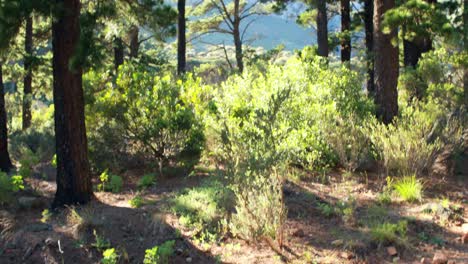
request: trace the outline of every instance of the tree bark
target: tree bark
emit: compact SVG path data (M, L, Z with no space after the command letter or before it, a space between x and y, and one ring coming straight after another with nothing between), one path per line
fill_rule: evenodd
M82 84L82 72L81 68L70 69L70 60L74 55L79 44L80 32L80 0L56 0L56 3L63 7L60 16L53 21L53 73L54 83L53 90L55 109L55 128L57 163L57 189L52 208L70 204L82 204L90 201L93 195L90 171L87 153L87 143L84 113L84 98Z
M341 42L341 60L342 62L346 62L350 61L351 57L351 47L350 28L351 24L350 11L350 0L340 0L341 8L341 29L342 33L347 33L342 37Z
M242 73L244 69L243 58L242 41L240 33L240 14L239 16L240 9L240 5L239 0L235 0L234 3L234 17L233 30L233 34L235 49L235 53L237 65L239 72Z
M377 108L377 116L384 124L390 124L394 118L398 113L398 101L397 83L399 72L398 48L392 44L392 39L397 37L396 30L392 30L389 34L384 34L382 31L382 26L383 16L387 11L395 6L395 0L375 0L374 5L374 55L375 59L374 63L375 71L375 87L376 93L375 100Z
M367 90L370 97L373 98L375 97L374 78L374 65L373 60L374 62L373 53L373 29L374 31L373 22L373 15L374 9L373 4L373 0L365 0L364 5L364 13L365 35L365 39L367 66Z
M6 172L10 171L13 166L9 155L8 148L8 137L7 120L7 116L5 104L3 78L2 65L0 62L0 170Z
M178 61L177 68L178 75L182 75L185 73L186 69L186 29L185 6L185 0L178 0L178 50L177 57Z
M123 64L124 62L124 46L123 42L121 38L116 36L114 40L114 67L116 71L118 70L119 66Z
M463 48L465 52L468 52L468 0L464 0L463 22L463 26L464 30L463 35ZM464 106L466 110L468 107L468 70L466 66L466 62L465 62L463 71L464 71L463 79L464 95Z
M32 118L31 114L32 94L32 65L31 61L33 53L33 23L32 16L29 16L26 21L25 44L25 49L26 55L24 59L24 69L26 74L24 78L23 102L22 117L22 129L24 130L30 127L31 123L31 118Z
M139 30L138 26L132 26L129 33L130 43L130 56L131 58L135 58L138 56L140 44L139 41Z
M318 55L324 57L328 57L329 48L328 47L328 24L327 15L326 4L326 0L317 0L317 22L316 20L317 26L317 35L318 51Z

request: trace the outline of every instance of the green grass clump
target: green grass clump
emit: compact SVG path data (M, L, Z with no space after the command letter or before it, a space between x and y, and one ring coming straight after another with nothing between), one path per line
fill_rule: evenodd
M372 240L382 245L387 245L393 243L399 244L403 244L406 240L407 227L408 223L404 220L397 223L393 223L385 222L381 224L371 227L371 236Z
M152 248L145 251L145 257L143 261L144 264L165 264L169 262L169 258L174 254L174 248L175 242L174 240L165 241L162 245L156 246Z
M395 191L398 195L399 197L408 202L415 202L420 201L422 200L423 190L423 184L417 179L415 175L411 176L406 176L401 179L396 181L393 185L393 187Z
M148 188L154 185L156 180L156 178L154 174L147 174L140 178L137 184L138 189L140 189L140 190Z

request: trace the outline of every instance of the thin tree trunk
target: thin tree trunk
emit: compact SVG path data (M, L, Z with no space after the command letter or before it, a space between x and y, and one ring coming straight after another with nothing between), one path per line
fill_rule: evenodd
M140 43L139 42L139 30L138 26L132 26L129 33L130 41L130 56L131 58L135 58L138 56Z
M178 50L177 57L178 61L177 68L178 75L181 75L185 73L186 69L186 30L185 7L185 0L178 0Z
M32 93L32 66L31 61L33 50L33 24L32 15L26 19L25 49L26 55L24 61L24 69L26 74L24 78L23 104L22 115L22 129L24 130L30 127L31 123L31 115Z
M350 61L351 57L351 47L350 28L351 24L350 11L350 0L340 0L341 6L341 30L342 32L346 32L346 37L343 37L341 41L341 60L342 62L346 62Z
M382 31L382 26L383 16L387 11L395 6L395 0L375 0L374 5L374 54L375 60L374 64L375 70L375 85L376 93L375 100L377 108L377 116L384 124L390 124L394 118L398 113L398 100L397 83L399 72L398 47L392 45L392 39L398 37L395 29L388 34L384 34Z
M235 53L238 70L242 73L244 69L243 58L242 44L242 40L240 34L240 18L239 14L240 10L240 5L239 0L235 0L234 3L234 14L233 33L235 49Z
M463 22L463 26L464 30L463 35L463 48L465 52L468 52L468 0L464 0ZM466 66L463 66L464 68L463 82L464 90L464 104L466 110L468 107L468 70Z
M3 78L2 65L0 62L0 170L6 172L10 171L11 168L13 168L12 162L11 162L8 150L8 140L7 117L6 109L5 105L4 92Z
M115 37L114 42L114 66L116 71L118 70L119 66L123 64L124 62L124 45L122 39L119 37Z
M374 78L374 65L373 60L374 62L373 53L373 14L374 10L373 5L373 0L365 0L364 5L364 13L365 35L365 40L367 63L367 90L370 97L373 98L375 97Z
M328 57L329 48L328 47L328 24L327 15L326 4L326 0L317 0L317 34L318 51L318 55L324 57Z
M63 7L63 11L53 24L53 71L54 83L53 90L55 109L55 128L57 163L57 190L52 207L58 207L69 204L81 204L90 201L93 195L90 171L87 153L87 143L84 114L84 98L82 86L82 68L71 69L69 63L79 45L80 31L80 0L56 0L56 3Z

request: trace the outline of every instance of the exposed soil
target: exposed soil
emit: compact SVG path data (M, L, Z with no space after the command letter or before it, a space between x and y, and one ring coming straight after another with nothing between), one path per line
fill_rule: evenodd
M94 230L101 237L108 239L112 246L120 250L122 263L142 263L145 250L168 240L176 240L176 253L170 263L388 263L421 263L423 259L432 261L435 252L443 252L452 263L468 263L468 245L461 240L468 223L468 182L466 177L432 179L425 183L426 191L424 203L408 204L401 201L395 201L386 207L389 217L397 219L409 219L408 230L408 245L379 245L369 240L369 232L359 222L366 217L385 181L374 174L364 174L345 177L339 172L332 173L325 177L309 177L287 183L284 190L288 212L288 219L284 230L285 238L281 256L264 241L252 243L233 238L225 238L221 242L208 245L192 238L192 232L180 225L176 216L171 213L168 207L168 199L181 190L199 185L206 176L201 174L189 177L176 177L159 181L157 185L142 194L147 204L136 210L129 205L129 200L135 196L135 181L142 173L133 171L125 174L126 185L123 192L117 194L97 192L95 202L79 208L66 208L53 214L41 223L42 213L50 205L55 189L54 179L32 178L27 180L28 189L19 193L15 198L24 202L0 210L0 229L3 238L0 244L0 264L25 263L99 263L103 255L94 245L95 241ZM333 205L351 198L355 198L356 204L352 219L343 219L341 215L324 216L318 207L317 203ZM423 213L428 206L440 204L441 198L447 198L461 207L459 218L442 221L439 215ZM77 223L71 216L74 209L87 219L84 224ZM388 247L395 246L396 254L390 257ZM31 197L31 201L27 204L24 197Z

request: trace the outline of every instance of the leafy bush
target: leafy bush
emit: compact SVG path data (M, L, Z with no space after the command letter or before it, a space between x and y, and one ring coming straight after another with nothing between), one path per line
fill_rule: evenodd
M24 189L24 186L23 177L18 175L10 177L5 173L0 171L0 204L4 204L11 201L12 195L13 193L18 191Z
M200 155L204 142L203 127L189 102L184 101L182 83L178 83L169 76L159 76L154 72L148 72L146 68L128 63L119 68L119 75L116 81L116 87L110 87L110 83L99 93L95 97L88 106L89 111L93 115L87 117L90 129L90 142L91 156L101 159L105 159L106 155L115 156L114 152L134 154L139 152L159 161L160 169L165 163L187 156L196 157ZM100 78L94 74L90 73L89 78Z
M186 190L177 196L172 200L172 211L179 216L179 220L183 225L200 229L212 230L218 227L221 219L227 217L227 213L232 205L232 192L219 182L215 181L211 181L211 182L203 184L203 186L187 190Z
M173 240L169 240L158 246L156 246L152 248L145 251L145 256L143 262L145 264L165 264L169 262L169 258L174 254L174 249L175 241Z
M400 221L397 223L390 223L386 222L375 226L371 228L371 236L374 241L382 245L387 245L391 243L405 244L406 240L407 226L408 225L407 221Z
M423 188L423 184L417 179L415 175L411 175L413 176L406 176L396 181L393 185L393 187L396 193L404 200L408 202L413 202L420 201L422 200Z
M95 237L95 242L91 244L94 247L99 251L104 251L110 248L111 246L111 244L109 240L102 236L97 233L96 230L93 230L93 233Z
M102 264L117 264L119 257L119 256L116 251L115 248L109 248L111 249L106 249L103 253L103 257L101 261Z
M107 169L100 175L100 177L99 178L101 182L98 186L98 190L101 191L109 191L115 193L117 193L121 191L123 186L123 181L122 177L115 175L109 173Z
M147 174L140 178L137 184L138 189L145 189L150 187L154 185L156 180L156 178L154 174Z
M132 199L129 201L129 204L132 206L130 207L136 208L140 208L144 203L143 198L140 196L138 195L136 196Z
M386 168L389 173L395 173L399 175L409 175L414 174L419 175L426 171L432 164L435 158L435 154L440 148L440 141L437 139L432 142L427 141L432 130L431 118L427 117L426 113L417 108L407 107L403 112L401 117L396 120L394 124L386 125L379 123L375 119L369 123L369 134L378 156L382 159Z

